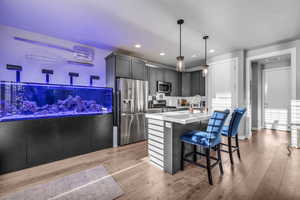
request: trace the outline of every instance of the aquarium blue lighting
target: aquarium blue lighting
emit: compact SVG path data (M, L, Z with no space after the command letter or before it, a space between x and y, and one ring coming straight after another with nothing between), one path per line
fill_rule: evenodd
M112 113L112 88L93 87L75 86L57 85L47 84L27 83L5 82L1 81L0 84L0 122L20 120L51 118L74 116L93 115L98 115Z

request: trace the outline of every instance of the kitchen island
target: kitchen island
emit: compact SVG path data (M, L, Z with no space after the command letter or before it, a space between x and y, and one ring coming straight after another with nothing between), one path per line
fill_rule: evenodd
M188 131L195 130L201 130L205 129L205 123L209 118L211 114L205 113L192 113L188 111L177 111L175 112L170 112L158 113L146 114L147 125L148 141L148 150L150 162L157 167L171 174L173 174L180 170L180 163L181 147L180 136ZM191 151L191 146L190 149L187 145L186 152Z

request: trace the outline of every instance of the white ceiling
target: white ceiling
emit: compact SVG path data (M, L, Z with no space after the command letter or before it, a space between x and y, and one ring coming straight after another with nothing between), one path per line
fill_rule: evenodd
M210 34L209 49L216 49L215 53L208 56L220 54L239 49L249 49L273 43L294 39L300 37L300 0L294 0L50 0L0 0L0 24L12 26L23 29L102 48L126 50L142 56L147 59L166 64L175 65L178 54L179 35L177 19L184 18L186 22L183 26L183 52L187 65L195 65L198 60L203 58L204 48L202 38L203 34ZM140 43L143 48L137 49L133 47L135 43ZM192 58L192 54L201 54L197 58ZM158 54L162 51L167 54L163 57Z

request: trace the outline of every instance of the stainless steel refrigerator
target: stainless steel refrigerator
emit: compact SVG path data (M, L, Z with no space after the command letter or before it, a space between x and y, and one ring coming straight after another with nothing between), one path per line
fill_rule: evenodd
M129 79L121 78L117 80L117 111L119 144L122 145L128 144L148 139L145 130L145 114L148 108L148 81L135 80Z

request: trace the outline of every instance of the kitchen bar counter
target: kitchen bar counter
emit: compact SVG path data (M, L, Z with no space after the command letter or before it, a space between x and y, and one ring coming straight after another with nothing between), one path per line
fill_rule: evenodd
M155 113L150 114L146 114L147 125L148 141L148 150L150 162L157 167L171 174L173 174L180 170L180 165L181 145L180 136L185 133L189 131L196 130L201 130L205 129L204 122L209 119L210 115L206 113L191 113L188 111L177 111L173 112ZM192 147L186 144L186 152L191 151Z
M207 113L199 113L201 112L196 113L192 113L188 111L176 111L174 112L155 113L150 114L146 114L146 118L160 120L165 121L182 124L187 124L191 123L198 122L209 119L210 115Z

